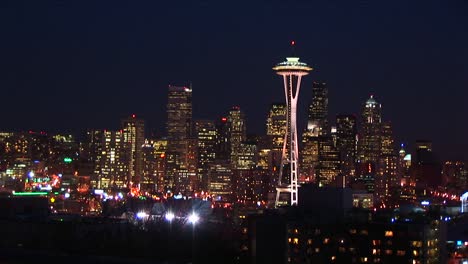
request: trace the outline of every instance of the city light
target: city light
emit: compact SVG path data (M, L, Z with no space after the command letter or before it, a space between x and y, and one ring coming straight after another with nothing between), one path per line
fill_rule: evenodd
M175 217L175 216L172 212L168 212L167 214L166 212L165 219L168 221L172 221Z
M143 219L149 216L146 212L138 212L136 215L137 218L139 219Z
M188 220L190 223L195 224L200 220L199 216L195 213L191 213L193 214L189 215Z

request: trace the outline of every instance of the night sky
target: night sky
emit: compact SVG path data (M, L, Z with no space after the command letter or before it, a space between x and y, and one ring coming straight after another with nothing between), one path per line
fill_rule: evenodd
M163 135L168 84L193 85L194 119L215 119L233 106L238 105L246 112L248 132L264 134L266 116L270 103L284 101L282 81L270 68L290 53L289 41L296 40L296 54L315 69L303 82L299 104L302 126L306 124L305 113L311 98L311 81L326 81L329 87L330 120L338 113L360 113L365 100L373 93L383 107L383 119L392 121L397 140L411 143L418 139L434 140L434 150L443 158L468 158L468 119L468 2L463 0L437 1L402 0L386 1L287 0L257 1L176 1L0 1L0 79L1 97L0 110L1 130L36 130L80 132L86 128L119 128L121 118L134 113L145 119L156 136Z

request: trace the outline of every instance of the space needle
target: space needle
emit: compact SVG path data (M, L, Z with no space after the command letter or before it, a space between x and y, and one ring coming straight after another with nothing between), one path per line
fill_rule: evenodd
M297 110L297 103L302 76L306 75L313 69L303 62L300 62L298 57L287 57L286 61L278 63L273 69L279 75L283 77L284 86L287 108L287 127L283 145L281 163L278 182L276 190L275 208L286 203L280 200L281 193L290 193L290 205L293 206L298 204L298 147L297 126L296 122ZM294 48L295 43L293 40L290 45Z

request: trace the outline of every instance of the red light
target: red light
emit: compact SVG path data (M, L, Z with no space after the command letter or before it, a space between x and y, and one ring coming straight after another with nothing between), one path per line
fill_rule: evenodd
M132 118L136 118L136 115L134 114L132 114Z
M222 117L221 120L223 122L227 122L227 118L226 117Z
M294 46L295 45L295 41L293 41L295 40L291 41L291 45Z
M162 158L166 157L165 156L165 153L161 153L160 156Z

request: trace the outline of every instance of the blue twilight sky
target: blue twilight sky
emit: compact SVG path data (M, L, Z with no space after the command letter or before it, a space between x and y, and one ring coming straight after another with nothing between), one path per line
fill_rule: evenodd
M264 122L270 103L284 100L281 80L270 68L289 54L289 41L296 40L298 56L316 69L303 82L299 104L301 126L306 125L305 112L311 98L311 81L326 81L329 86L330 117L332 124L337 113L360 113L363 104L370 94L374 94L378 102L382 103L384 120L392 120L397 140L411 143L418 139L434 140L434 149L443 158L468 158L468 122L468 2L463 0L411 0L376 1L370 0L347 1L334 0L180 1L0 1L0 79L1 97L0 110L1 130L40 129L49 131L66 130L78 133L86 128L118 128L122 117L134 113L143 118L156 136L164 135L165 109L168 84L193 84L194 118L216 119L233 105L238 105L246 112L248 129L251 133L265 133Z

